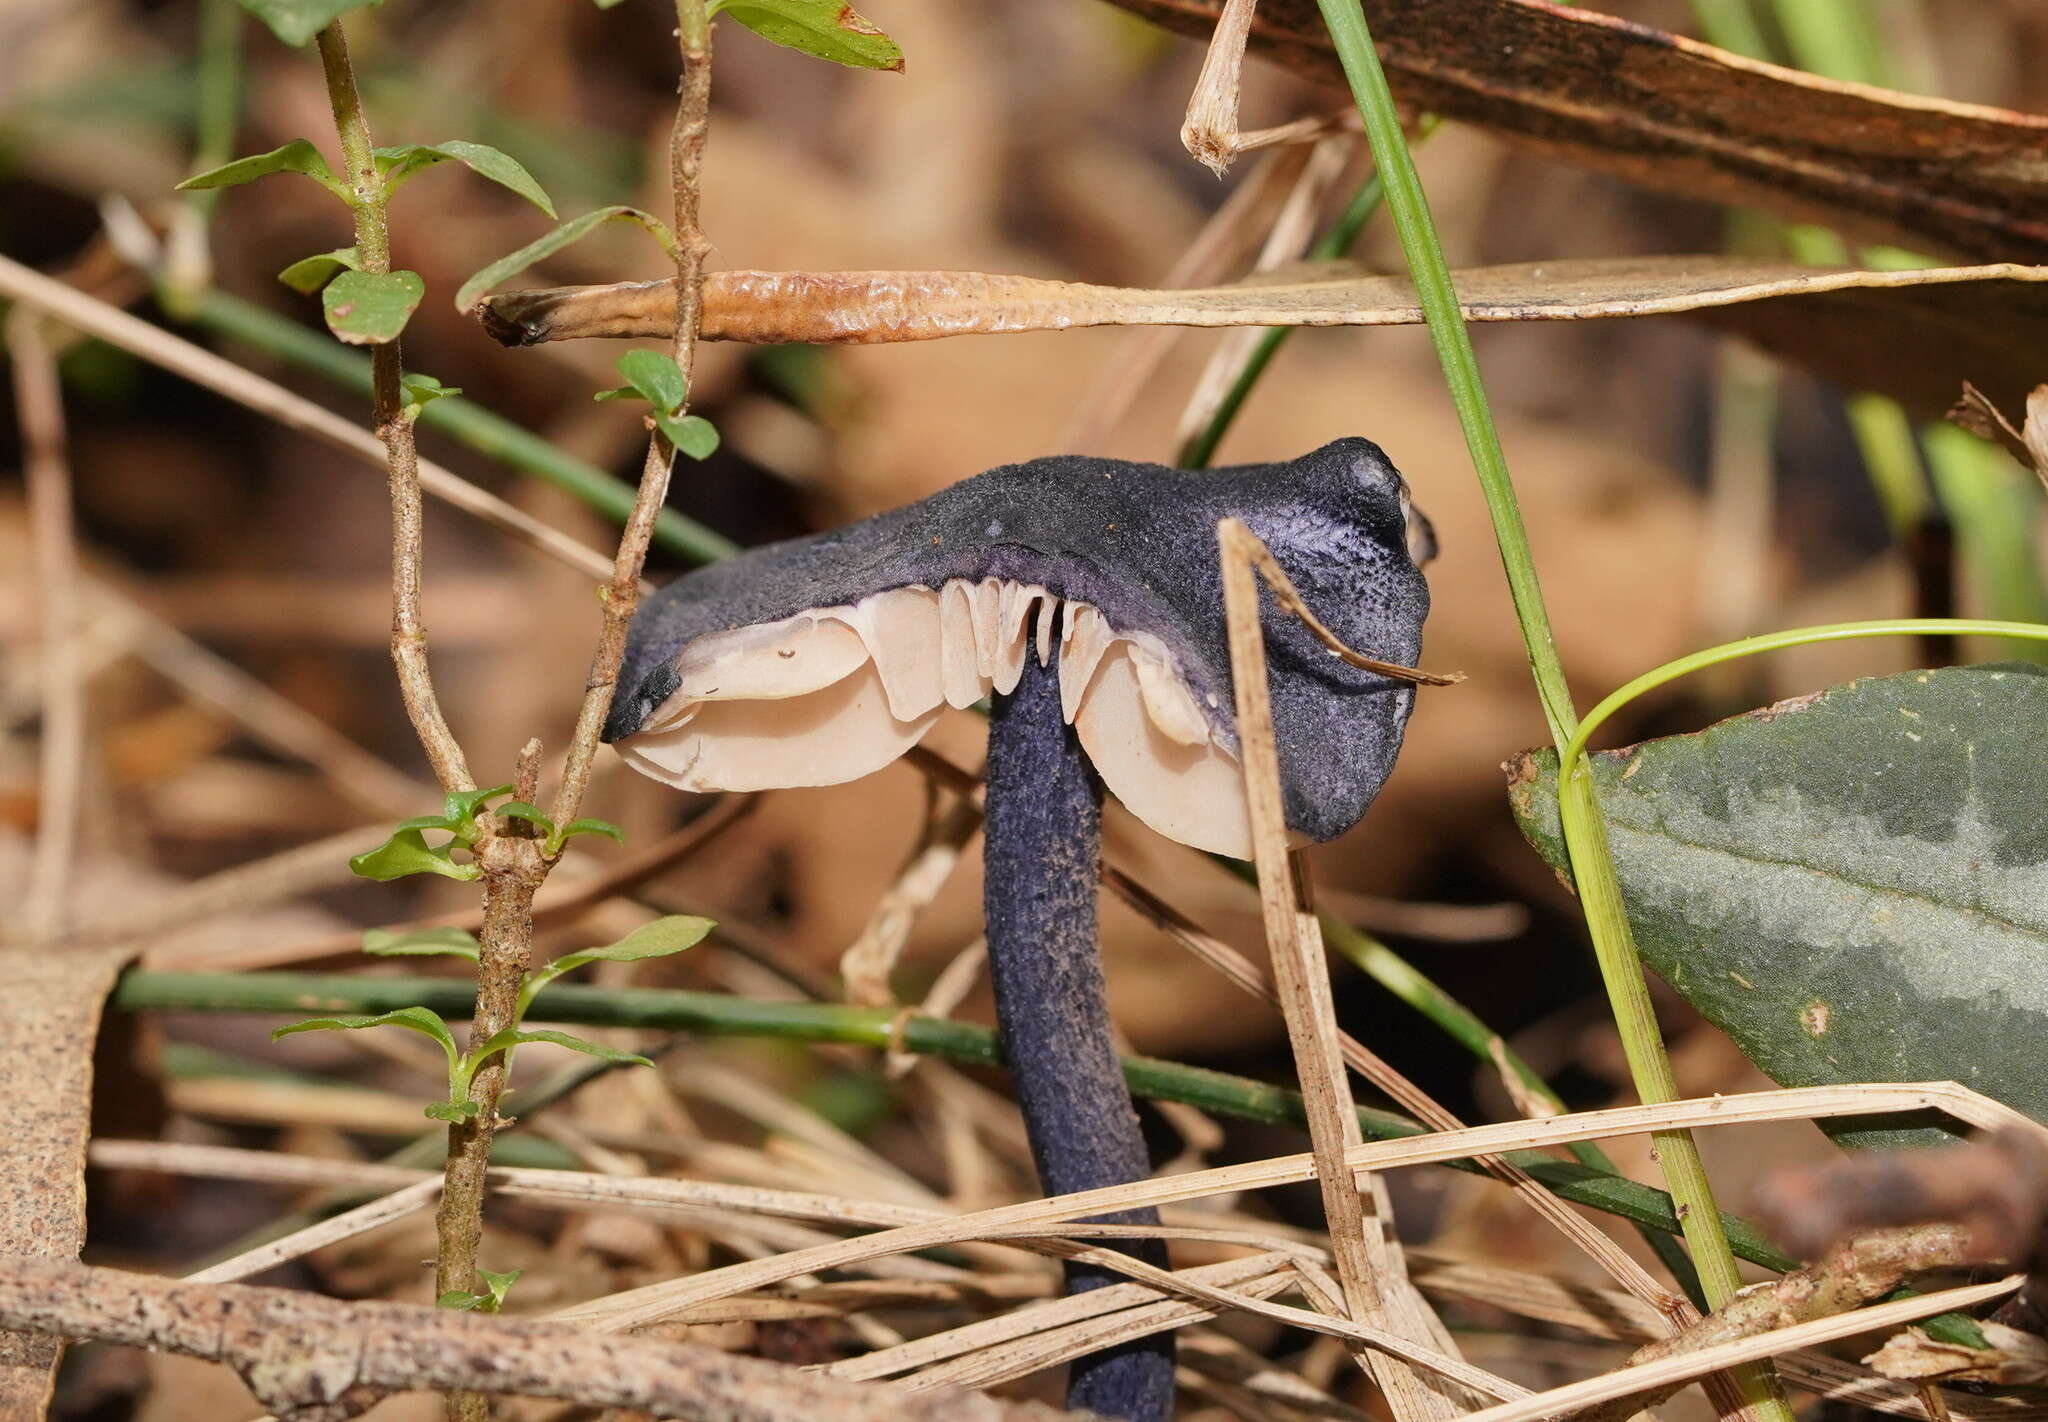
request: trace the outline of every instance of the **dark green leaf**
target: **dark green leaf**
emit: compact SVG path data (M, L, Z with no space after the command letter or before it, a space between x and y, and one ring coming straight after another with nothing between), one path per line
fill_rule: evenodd
M424 279L409 270L378 273L347 271L334 278L321 292L324 317L331 331L343 342L358 345L379 345L397 339L424 294Z
M676 417L668 415L656 415L653 421L664 437L681 453L698 460L708 458L718 447L720 440L717 429L707 420L695 415Z
M496 808L494 813L502 817L519 820L528 824L538 831L543 838L551 838L556 830L553 821L533 805L516 799Z
M290 265L277 275L281 282L305 295L311 295L319 291L341 271L358 269L359 264L357 250L352 246L304 258Z
M273 1041L289 1035L316 1030L358 1030L388 1025L402 1027L433 1038L441 1045L452 1063L458 1057L458 1048L444 1020L429 1008L412 1006L375 1016L345 1016L304 1020L275 1029L272 1034Z
M458 1123L474 1118L479 1114L480 1108L475 1102L467 1100L431 1102L423 1108L423 1114L432 1119Z
M1645 961L1774 1079L1784 1085L1953 1079L2048 1121L2048 1074L2040 1070L2040 1045L2048 1033L2048 775L2048 668L2007 665L1962 667L1861 680L1678 736L1592 757L1596 785L1632 927ZM1554 866L1563 867L1552 752L1512 761L1509 799L1523 831ZM1925 1144L1940 1136L1899 1123L1844 1123L1842 1138L1869 1145Z
M351 871L358 876L381 881L388 881L419 873L432 873L459 880L469 881L479 877L480 871L474 864L457 864L452 858L448 847L432 848L426 845L421 829L401 828L393 833L382 845L353 857L349 862Z
M672 414L681 407L687 397L687 386L681 371L672 357L664 353L637 348L618 357L615 367L631 388L663 414Z
M454 160L526 199L553 219L557 215L550 199L523 165L497 148L462 140L451 140L435 145L411 144L375 150L375 158L379 171L384 175L386 193L394 192L417 173L442 162Z
M611 206L596 210L563 223L536 240L479 270L460 288L455 298L456 309L467 314L487 291L516 274L580 239L599 226L612 221L630 221L640 225L655 236L672 260L679 254L675 240L664 223L646 212L628 206Z
M850 67L901 72L904 66L902 53L893 41L842 0L713 0L712 13L723 13L770 42Z
M381 0L238 0L242 7L266 23L278 37L288 45L302 46L310 42L321 29L351 11L379 3Z
M603 835L622 845L625 843L625 833L617 825L601 819L585 817L577 819L550 836L545 849L550 856L558 853L568 840L581 835Z
M715 926L715 922L706 918L684 915L670 915L653 920L612 944L562 956L549 963L544 971L560 974L594 961L629 962L669 956L689 949L704 939Z
M178 184L178 190L205 190L237 186L274 173L289 172L301 174L314 180L345 201L353 202L352 194L334 175L318 149L306 139L297 139L267 153L245 157L193 176Z
M457 956L475 962L479 955L479 946L474 936L465 930L450 925L400 932L384 929L365 930L362 944L367 953L390 956Z

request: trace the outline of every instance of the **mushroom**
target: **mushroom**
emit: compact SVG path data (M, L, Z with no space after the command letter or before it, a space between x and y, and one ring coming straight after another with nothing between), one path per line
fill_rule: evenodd
M1344 438L1290 462L1193 472L1073 455L993 468L919 502L835 531L761 548L688 575L660 591L636 618L606 737L636 769L690 792L837 784L876 771L914 746L946 709L991 700L986 780L985 919L1000 1032L1045 1192L1062 1194L1125 1183L1148 1174L1147 1151L1110 1034L1096 934L1101 789L1156 831L1197 848L1249 859L1250 826L1236 737L1215 526L1233 515L1260 537L1338 638L1369 656L1405 666L1416 661L1429 595L1416 563L1429 541L1400 476L1371 442ZM1263 613L1287 825L1304 840L1330 840L1362 818L1394 762L1414 695L1412 685L1342 661L1293 617L1269 605ZM1162 1334L1075 1361L1068 1405L1112 1417L1155 1420L1171 1414L1172 1337ZM1097 1266L1069 1265L1070 1293L1116 1279ZM1117 1247L1163 1267L1160 1241L1132 1241ZM1156 1224L1152 1210L1108 1218Z

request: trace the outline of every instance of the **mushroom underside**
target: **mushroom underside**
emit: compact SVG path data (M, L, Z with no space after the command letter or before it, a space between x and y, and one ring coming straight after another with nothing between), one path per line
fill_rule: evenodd
M674 663L679 685L618 748L627 761L651 777L689 791L737 791L844 783L878 770L917 744L948 705L958 708L1015 688L1028 655L1049 666L1057 656L1063 713L1108 789L1132 814L1168 838L1213 852L1249 858L1250 832L1242 770L1233 748L1223 742L1165 643L1149 632L1114 628L1096 606L1030 583L986 578L885 589L849 603L705 635L687 645Z

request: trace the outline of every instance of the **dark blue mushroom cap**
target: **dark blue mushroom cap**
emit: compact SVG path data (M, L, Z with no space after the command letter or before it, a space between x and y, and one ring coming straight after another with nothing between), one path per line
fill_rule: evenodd
M717 693L698 682L685 690L686 651L719 634L787 622L819 609L846 609L894 589L1018 584L1067 603L1089 605L1117 633L1165 655L1219 748L1233 756L1237 746L1216 527L1223 517L1238 517L1268 545L1311 609L1351 648L1388 663L1415 665L1428 603L1427 587L1409 552L1409 512L1404 482L1376 445L1347 437L1289 462L1190 471L1090 457L1058 456L990 469L910 505L829 532L763 547L691 573L654 594L635 619L605 740L628 743L678 719L677 702ZM1360 820L1392 767L1414 697L1412 686L1346 664L1268 596L1262 612L1286 814L1291 828L1314 841L1332 839ZM806 784L848 778L797 772L779 783ZM1113 791L1118 781L1099 746L1090 748ZM692 788L754 788L675 780Z

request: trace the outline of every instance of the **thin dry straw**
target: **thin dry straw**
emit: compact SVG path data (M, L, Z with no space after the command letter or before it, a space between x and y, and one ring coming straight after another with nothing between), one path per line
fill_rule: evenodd
M565 1309L557 1316L616 1330L660 1321L676 1310L870 1258L984 1238L993 1230L1050 1223L1151 1205L1160 1206L1221 1194L1298 1183L1315 1178L1314 1155L1303 1153L1010 1205L967 1215L892 1229L778 1260L749 1262L683 1279L661 1282ZM1486 1125L1386 1142L1368 1142L1346 1152L1345 1165L1355 1171L1382 1170L1685 1126L1724 1125L1935 1110L1982 1129L2045 1129L2017 1112L1953 1082L1915 1084L1861 1084L1797 1089L1615 1108L1566 1116ZM1133 1261L1120 1258L1107 1261L1124 1268Z
M1529 1422L1570 1413L1603 1402L1630 1397L1738 1365L1979 1304L2012 1293L2025 1283L2025 1276L2016 1274L1992 1283L1974 1285L1882 1304L1627 1368L1469 1414L1462 1422Z

